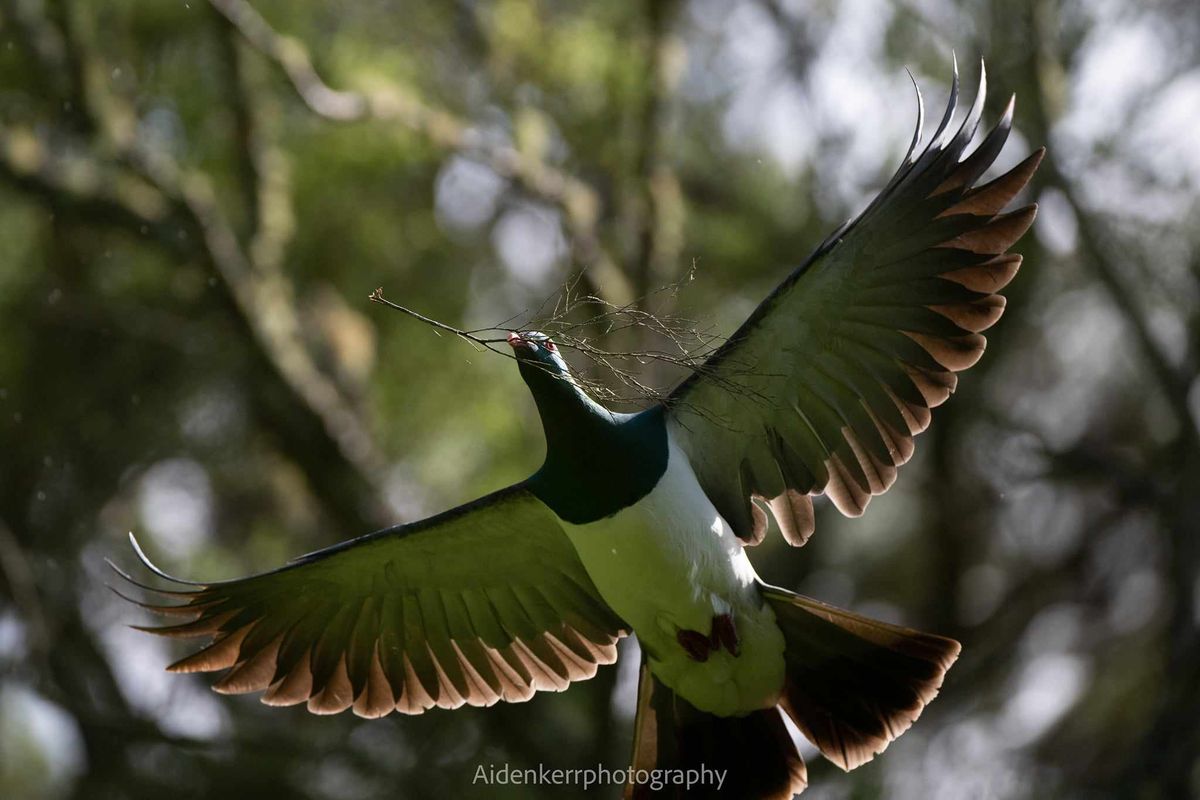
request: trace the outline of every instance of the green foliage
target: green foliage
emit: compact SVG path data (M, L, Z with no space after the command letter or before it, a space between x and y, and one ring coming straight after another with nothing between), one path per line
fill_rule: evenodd
M330 0L10 0L0 3L0 681L0 795L7 797L467 796L477 763L622 766L627 755L629 686L612 669L564 694L524 704L367 723L208 695L201 682L159 673L175 652L123 634L125 624L147 621L104 591L104 556L129 565L125 534L135 530L156 559L188 578L222 578L265 569L320 546L457 504L530 474L542 458L535 414L512 363L367 302L372 289L461 328L493 324L536 307L582 269L585 288L619 303L697 271L665 307L727 332L830 230L861 207L904 148L914 111L902 66L911 67L939 108L953 47L971 84L977 55L987 56L993 98L1018 90L1017 128L1026 143L1053 145L1034 195L1047 206L988 353L919 441L916 461L859 522L819 509L818 535L800 552L772 537L752 555L767 580L964 640L965 650L938 703L884 758L846 777L813 763L814 797L1102 796L1182 797L1195 790L1200 649L1192 601L1200 560L1193 539L1200 485L1195 426L1197 169L1178 140L1196 124L1181 81L1197 64L1194 16L1156 6L1120 14L1107 4L742 2L334 2ZM1077 98L1120 98L1123 84L1090 54L1142 27L1173 42L1159 55L1120 60L1149 98L1094 111ZM1126 117L1125 133L1087 138L1097 115ZM25 734L49 713L71 734L57 739ZM234 26L216 9L248 9L269 27ZM457 196L446 184L464 163L478 170Z

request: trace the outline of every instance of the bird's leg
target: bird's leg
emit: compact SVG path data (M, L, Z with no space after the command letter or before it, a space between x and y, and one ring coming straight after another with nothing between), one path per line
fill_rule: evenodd
M697 631L680 628L675 635L678 642L692 660L705 663L714 647L709 637Z
M710 640L712 649L716 650L723 646L734 656L739 656L739 638L733 618L731 613L724 613L713 617Z

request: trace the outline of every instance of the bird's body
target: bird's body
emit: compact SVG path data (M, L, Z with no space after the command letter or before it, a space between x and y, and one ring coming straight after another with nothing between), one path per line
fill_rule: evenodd
M560 355L541 346L544 362L524 356L528 345L517 344L522 375L533 390L547 436L547 461L529 482L532 493L556 514L601 598L636 632L654 675L698 708L729 716L775 705L783 684L783 641L770 610L759 594L757 576L740 542L699 485L687 455L673 438L661 406L636 414L613 413L593 401L573 379ZM678 645L678 633L687 630L710 638L714 619L727 614L741 643L737 657L726 648L709 648L705 660L696 660Z
M999 153L1010 129L1012 108L969 154L983 106L984 85L958 130L950 127L958 101L957 75L946 114L929 143L919 150L921 122L901 168L860 216L838 229L778 286L731 337L663 402L635 415L611 412L586 394L547 335L513 331L507 337L540 415L547 447L543 466L527 480L425 520L372 533L303 557L275 571L223 583L196 584L156 574L189 588L165 591L183 603L141 605L183 622L150 630L168 636L212 638L208 646L169 667L179 672L229 670L213 688L230 693L261 691L268 705L306 704L315 714L353 710L364 717L525 700L538 690L562 690L616 659L618 638L636 633L643 649L632 769L726 769L723 797L788 798L806 786L805 766L784 723L785 713L830 762L849 770L871 759L912 723L935 695L959 650L958 642L862 617L760 582L743 549L763 539L769 511L789 544L802 546L814 530L813 496L824 495L846 516L861 515L872 496L887 491L937 407L984 350L982 331L1000 319L1005 299L997 293L1015 275L1021 258L1006 251L1033 222L1035 206L1001 213L1037 169L1040 151L985 185L975 185ZM630 796L652 796L649 787L629 785Z
M772 611L758 592L759 581L740 541L703 492L684 452L668 437L668 459L665 471L649 494L612 515L580 526L564 522L564 528L602 598L635 630L654 676L700 710L728 716L776 706L784 682L783 638ZM677 636L682 629L709 635L715 617L730 615L739 639L739 653L735 656L726 648L716 648L701 662L679 647Z

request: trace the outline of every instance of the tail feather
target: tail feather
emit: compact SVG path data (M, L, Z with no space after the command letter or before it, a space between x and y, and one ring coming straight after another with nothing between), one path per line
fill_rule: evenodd
M763 586L763 595L771 604L786 641L787 675L781 705L804 734L828 759L846 771L871 760L915 721L925 706L936 696L945 675L961 651L957 641L873 620L777 588Z
M663 800L667 798L754 798L764 800L788 800L807 786L806 767L785 725L779 708L762 709L741 717L721 717L697 710L656 679L643 660L640 682L632 768L644 774L663 769L679 770L706 778L700 785L665 785L658 788L647 782L627 784L624 797L628 800Z
M786 727L784 712L828 760L845 770L854 769L881 752L911 725L937 694L945 674L957 657L961 645L953 640L880 622L774 587L762 585L762 595L771 606L785 641L786 678L778 705L735 717L721 717L696 709L653 676L643 658L639 688L632 768L644 775L664 768L711 776L701 786L626 784L625 800L727 797L742 800L784 800L803 791L807 784L806 767ZM719 785L711 781L713 774L722 777Z

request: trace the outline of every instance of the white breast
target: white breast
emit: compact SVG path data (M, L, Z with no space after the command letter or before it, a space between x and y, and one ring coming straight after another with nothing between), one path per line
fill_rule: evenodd
M783 639L770 608L761 601L756 585L757 577L738 540L702 490L684 454L670 438L668 468L656 487L636 504L608 518L583 525L563 524L592 580L606 602L634 628L657 677L698 708L727 716L775 704L783 681ZM691 660L675 637L680 628L709 633L713 616L731 612L740 637L740 656L734 657L724 650L713 653L705 663Z

